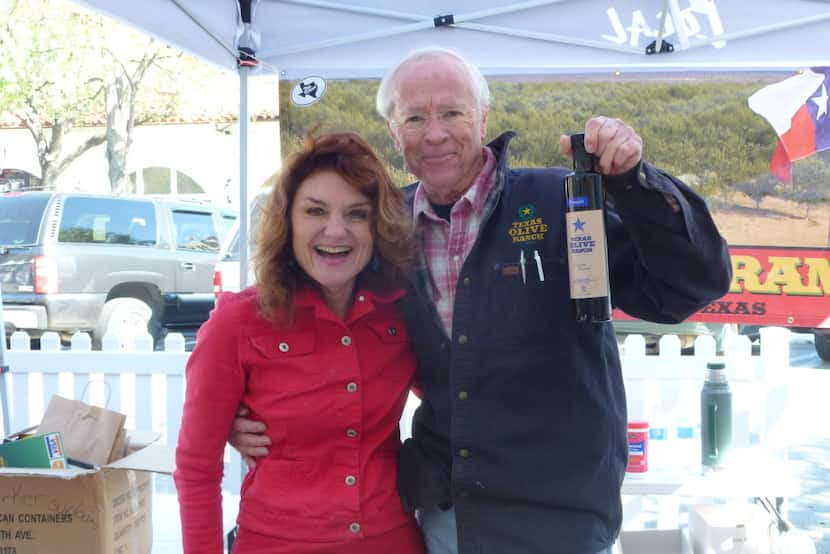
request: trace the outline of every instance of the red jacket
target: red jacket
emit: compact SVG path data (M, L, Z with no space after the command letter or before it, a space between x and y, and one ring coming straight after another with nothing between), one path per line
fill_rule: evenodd
M411 523L410 516L402 510L395 483L400 442L398 424L416 365L406 330L393 302L403 294L381 295L362 289L345 321L340 321L324 304L318 292L310 288L302 289L295 299L295 321L290 327L277 327L259 315L255 289L250 288L238 294L222 294L209 320L201 327L186 369L186 396L176 456L177 468L174 476L179 496L185 554L222 553L220 485L223 467L223 449L240 402L250 407L253 419L265 422L273 446L243 481L238 522L240 527L260 534L297 541L293 553L313 551L314 544L330 547L381 534ZM401 552L409 552L409 546L402 545Z

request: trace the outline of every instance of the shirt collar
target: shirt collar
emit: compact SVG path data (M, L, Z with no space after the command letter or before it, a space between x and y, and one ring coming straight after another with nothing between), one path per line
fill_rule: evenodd
M466 200L476 213L481 213L494 182L494 172L496 165L496 158L490 148L486 146L481 149L484 160L484 164L478 175L459 201ZM423 215L433 218L438 218L428 198L422 182L419 181L415 193L413 201L413 213L416 221Z
M347 323L355 320L374 310L377 305L390 304L403 297L406 292L402 289L393 289L389 291L376 291L363 287L359 287L355 295L355 300L346 319ZM299 285L295 294L294 303L296 310L306 309L314 311L316 319L337 319L326 304L319 290L310 284L305 283Z

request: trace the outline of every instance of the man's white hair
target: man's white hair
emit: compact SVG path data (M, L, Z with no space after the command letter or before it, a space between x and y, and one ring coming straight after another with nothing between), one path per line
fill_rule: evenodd
M467 71L470 84L476 99L478 110L483 113L489 110L490 94L488 83L479 69L468 61L458 51L436 46L431 46L412 51L399 61L386 73L379 86L376 98L376 108L379 114L386 120L391 120L394 109L395 78L400 69L407 63L426 58L440 56L447 56L458 60Z

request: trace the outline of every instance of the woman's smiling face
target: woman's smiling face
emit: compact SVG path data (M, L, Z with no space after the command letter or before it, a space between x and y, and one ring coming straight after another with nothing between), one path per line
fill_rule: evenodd
M374 242L372 230L373 209L371 200L333 170L322 170L313 173L302 182L295 197L290 213L293 253L298 264L321 288L327 301L344 302L353 294L357 275L366 267L372 257Z

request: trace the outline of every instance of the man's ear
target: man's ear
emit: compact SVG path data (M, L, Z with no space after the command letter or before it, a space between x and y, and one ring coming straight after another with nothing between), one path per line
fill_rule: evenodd
M487 126L489 115L489 111L484 111L482 116L481 127L481 138L483 142L486 138L487 134Z
M391 125L390 121L386 120L385 122L386 124L387 130L393 142L395 148L399 153L402 152L402 148L397 136L394 130Z

